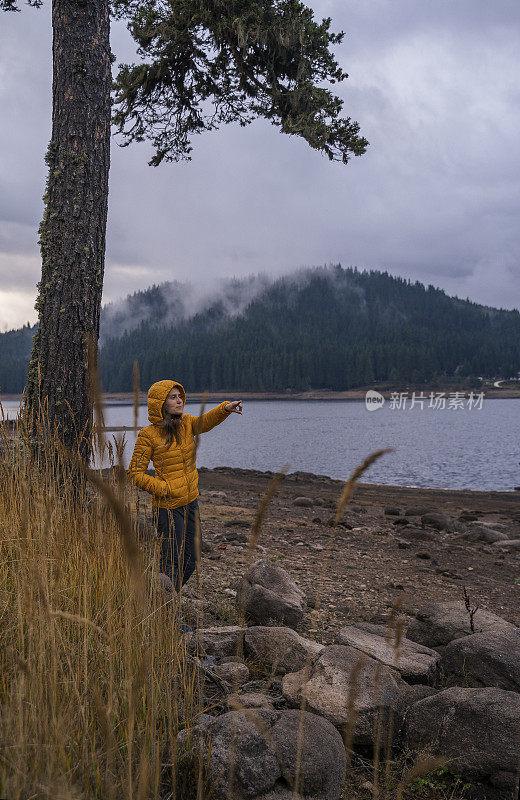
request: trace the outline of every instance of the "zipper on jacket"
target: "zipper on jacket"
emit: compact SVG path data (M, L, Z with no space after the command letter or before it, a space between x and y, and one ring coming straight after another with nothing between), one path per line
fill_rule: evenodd
M180 444L181 455L183 462L183 470L186 483L187 489L189 488L188 483L188 481L186 469L186 462L184 456L183 450L181 445Z

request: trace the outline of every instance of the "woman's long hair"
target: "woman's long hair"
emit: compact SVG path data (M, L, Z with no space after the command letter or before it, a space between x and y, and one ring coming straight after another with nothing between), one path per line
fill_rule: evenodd
M169 448L175 442L180 446L181 440L182 415L172 415L164 410L165 403L164 402L161 410L163 418L160 426L165 437L166 442Z

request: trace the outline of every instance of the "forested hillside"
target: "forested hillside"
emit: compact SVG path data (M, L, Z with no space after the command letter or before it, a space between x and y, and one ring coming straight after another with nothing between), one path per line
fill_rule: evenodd
M22 391L26 385L27 372L33 337L37 329L36 325L32 327L28 324L19 329L0 333L0 393L17 393Z
M171 296L166 305L160 286L132 296L127 321L114 310L118 332L127 329L122 335L105 337L100 352L101 379L104 391L131 391L134 358L138 360L142 388L169 375L183 382L190 390L273 391L319 389L342 390L383 381L430 382L457 374L461 376L511 377L520 371L520 312L499 310L448 296L441 290L376 271L364 271L338 266L306 270L278 279L260 288L247 305L243 304L239 313L231 313L226 298L221 297L197 313L186 316L177 284L173 305L178 313L170 315L172 285L163 288ZM12 332L1 336L0 377L3 392L20 391L28 351L21 339L17 370L4 364L3 338L20 332ZM234 295L240 281L234 281Z

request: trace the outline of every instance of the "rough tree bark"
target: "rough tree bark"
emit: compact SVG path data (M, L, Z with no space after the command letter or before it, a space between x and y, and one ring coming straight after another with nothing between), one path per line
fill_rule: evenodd
M109 38L110 20L108 0L53 0L53 94L52 135L46 158L49 169L43 218L40 228L40 244L42 259L42 275L36 307L39 314L39 330L35 337L28 377L27 409L33 414L33 435L41 412L56 425L61 441L69 448L78 449L82 459L88 460L92 417L88 381L86 339L89 334L98 341L103 280L110 152L110 114L111 64Z

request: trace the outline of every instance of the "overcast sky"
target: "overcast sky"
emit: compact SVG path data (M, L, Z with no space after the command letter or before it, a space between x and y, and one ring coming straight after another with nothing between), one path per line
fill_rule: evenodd
M146 143L121 149L113 137L104 302L170 278L195 281L205 288L220 278L263 272L275 276L306 266L334 263L382 270L443 288L449 294L504 308L520 308L519 240L520 4L515 0L310 0L316 18L332 16L332 31L345 30L346 36L333 52L350 79L333 87L344 100L343 114L357 120L370 144L367 154L345 165L332 162L299 139L281 134L276 127L260 119L245 128L233 124L193 139L192 161L148 167L152 151ZM24 6L19 14L0 13L0 241L0 331L37 319L33 304L41 268L37 239L46 174L43 159L50 135L51 42L50 0L39 10ZM132 59L132 42L123 24L112 24L112 48L120 62Z

